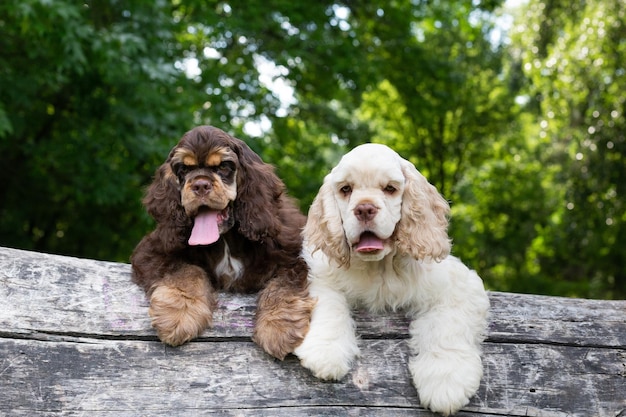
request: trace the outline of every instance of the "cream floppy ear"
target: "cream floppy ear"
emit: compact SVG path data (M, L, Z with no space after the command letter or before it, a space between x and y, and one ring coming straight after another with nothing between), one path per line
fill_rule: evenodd
M449 204L415 167L412 163L403 159L401 162L402 170L406 180L406 184L402 202L401 219L397 228L398 248L401 252L409 254L417 259L431 258L438 261L449 255L451 248L451 242L447 233L449 208Z
M313 252L320 250L330 259L332 259L340 266L348 266L350 260L349 253L349 247L344 232L340 213L335 198L331 184L330 174L325 177L324 182L312 204L309 211L307 221L303 231L305 243L314 246Z

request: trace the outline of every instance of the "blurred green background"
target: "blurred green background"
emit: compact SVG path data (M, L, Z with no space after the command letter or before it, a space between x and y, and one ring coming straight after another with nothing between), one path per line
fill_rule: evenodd
M242 139L276 168L305 213L326 173L346 150L369 141L386 143L415 164L452 204L453 253L479 272L490 289L596 298L626 298L625 242L626 146L626 6L623 0L573 2L562 0L481 1L395 0L390 2L261 0L216 1L149 0L125 1L26 0L0 3L0 245L76 256L127 262L133 247L154 225L141 206L140 199L155 170L184 132L199 124L213 124Z

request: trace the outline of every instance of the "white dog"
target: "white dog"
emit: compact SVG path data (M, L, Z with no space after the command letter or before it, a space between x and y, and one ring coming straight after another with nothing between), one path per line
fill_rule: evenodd
M481 345L486 327L489 301L480 277L456 258L449 255L451 245L447 232L449 205L412 164L384 145L366 144L357 147L343 157L338 165L327 176L310 209L304 232L305 244L303 255L309 265L310 295L317 298L308 333L303 342L295 351L303 366L311 370L317 378L339 380L348 373L359 350L351 308L359 305L375 312L401 309L411 314L409 345L414 355L408 365L422 405L445 415L456 413L476 393L482 376Z

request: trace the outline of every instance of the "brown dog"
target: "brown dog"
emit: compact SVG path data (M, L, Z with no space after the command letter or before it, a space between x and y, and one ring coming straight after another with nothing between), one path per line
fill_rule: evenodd
M264 163L245 143L214 127L200 126L186 133L171 151L165 163L159 167L143 201L149 213L157 221L157 227L140 242L131 257L133 281L144 289L150 301L149 313L160 340L171 345L180 345L200 335L212 323L212 314L217 304L217 290L259 293L253 340L270 354L281 359L301 343L308 329L313 302L308 296L306 263L299 257L302 245L301 233L305 220L293 200L286 195L284 184L275 174L272 166Z

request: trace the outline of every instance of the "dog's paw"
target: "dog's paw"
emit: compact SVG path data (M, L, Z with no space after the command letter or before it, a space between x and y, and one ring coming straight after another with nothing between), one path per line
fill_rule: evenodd
M302 366L310 370L316 378L327 380L340 380L350 371L353 361L359 354L359 349L355 340L341 342L337 340L325 341L321 340L317 341L310 337L307 337L302 344L295 349L294 353L300 360Z
M272 302L260 302L257 309L255 326L252 339L269 354L281 360L301 344L309 329L311 313L316 301L306 296L295 295L276 299Z
M159 339L166 344L177 346L185 343L201 334L212 323L212 303L204 291L196 291L192 288L183 288L165 285L158 285L153 291L150 298L149 314L152 320L152 326L156 329Z
M421 405L445 416L453 414L469 403L471 397L475 394L479 387L482 374L482 365L480 357L477 352L460 353L455 351L449 353L427 354L421 354L411 359L409 367L412 374L414 384L418 392Z

